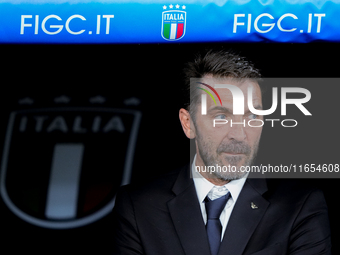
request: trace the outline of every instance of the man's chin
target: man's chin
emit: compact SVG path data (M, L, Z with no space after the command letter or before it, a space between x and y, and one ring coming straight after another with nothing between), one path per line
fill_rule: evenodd
M223 160L221 161L222 165L220 166L224 166L228 168L236 168L238 171L241 167L241 166L245 165L246 161L245 159L239 160L235 160L236 159L232 160Z
M244 177L247 173L248 172L243 172L238 169L235 171L232 170L223 172L224 171L219 172L215 172L211 173L213 177L224 181L228 181L240 179Z
M217 171L211 173L214 178L217 178L223 180L234 180L243 178L246 174L246 172L244 171L240 171L242 170L242 166L246 165L246 164L245 160L242 160L236 163L237 162L232 162L232 163L229 161L223 160L219 162L222 164L217 164L216 168L215 168Z
M224 163L226 166L231 165L235 165L235 166L239 165L240 167L246 160L246 155L242 154L236 154L234 155L226 153L222 153L219 158L220 160L220 162Z

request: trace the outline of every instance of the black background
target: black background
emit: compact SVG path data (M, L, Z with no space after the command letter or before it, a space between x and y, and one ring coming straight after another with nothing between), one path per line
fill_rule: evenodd
M186 62L192 60L195 53L207 48L224 49L231 49L250 59L262 71L263 77L339 77L338 62L340 58L339 44L321 43L303 44L249 43L189 44L91 45L0 45L2 67L1 73L2 93L0 93L1 115L0 137L3 144L8 118L10 112L21 107L17 103L19 99L26 97L34 98L36 107L49 107L53 105L53 97L66 95L72 98L71 106L85 106L89 97L101 95L107 98L106 106L122 106L123 98L136 97L142 101L139 106L124 106L138 109L143 113L136 148L131 182L141 182L185 164L189 158L189 141L182 132L178 117L178 110L182 106L183 84L182 70ZM45 254L52 251L96 252L100 254L110 253L112 245L112 236L111 217L107 216L100 220L87 226L68 230L56 230L37 227L25 222L14 215L0 199L0 216L1 246L18 252L33 251L37 254ZM338 151L339 137L339 103L336 99L340 89L335 85L328 94L320 99L312 94L313 107L324 109L326 104L331 114L327 114L327 119L314 121L325 123L317 128L306 130L302 128L287 132L264 129L258 161L287 164L301 157L308 160L301 163L312 163L326 161L322 163L339 163ZM336 179L306 180L312 182L323 190L328 204L332 232L333 254L339 254L340 246L336 241L340 236L338 215L340 210L338 205L337 190L340 180ZM310 150L315 153L309 158Z

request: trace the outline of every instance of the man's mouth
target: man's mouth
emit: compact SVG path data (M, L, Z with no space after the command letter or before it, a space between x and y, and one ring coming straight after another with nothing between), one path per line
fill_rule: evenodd
M232 156L244 156L245 154L244 153L232 152L222 152L222 153Z
M222 154L229 156L247 156L251 154L251 148L247 145L243 143L233 143L229 144L222 144L218 147L217 152L218 154Z

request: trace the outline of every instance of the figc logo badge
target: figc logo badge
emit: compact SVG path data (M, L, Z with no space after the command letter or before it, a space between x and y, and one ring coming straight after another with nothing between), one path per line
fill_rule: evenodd
M164 39L170 41L175 41L180 39L184 37L186 28L186 11L183 10L187 9L185 5L179 6L181 5L174 5L170 4L169 6L164 5L163 7L162 18L162 27L161 34Z

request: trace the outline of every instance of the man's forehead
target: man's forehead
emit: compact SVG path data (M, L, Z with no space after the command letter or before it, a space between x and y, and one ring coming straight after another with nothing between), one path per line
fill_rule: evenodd
M244 101L245 109L248 109L248 87L252 87L252 97L253 105L258 108L262 108L262 100L261 89L257 81L250 79L224 78L226 77L220 78L214 77L210 75L203 78L199 81L214 88L218 94L222 101L222 105L231 109L233 108L233 102L234 100L232 92L228 89L224 88L216 88L217 83L218 84L233 85L239 88L242 92L244 96ZM209 96L208 101L210 106L211 103L213 106L213 101L212 103Z

